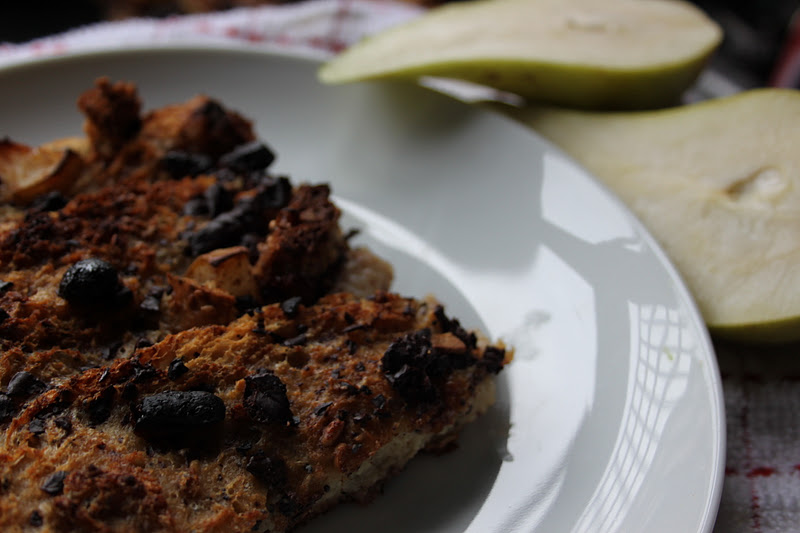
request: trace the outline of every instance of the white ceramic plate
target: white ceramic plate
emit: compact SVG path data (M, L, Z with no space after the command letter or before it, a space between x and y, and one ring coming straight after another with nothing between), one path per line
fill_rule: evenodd
M724 460L724 420L717 366L705 329L685 287L652 239L622 205L571 161L529 131L508 120L423 89L401 85L320 86L316 81L313 60L237 50L169 50L106 53L40 62L0 71L0 135L33 144L80 132L81 120L73 102L100 75L137 82L147 108L180 101L202 91L254 118L259 133L279 154L274 169L301 180L330 182L346 214L343 224L361 229L360 240L395 263L397 291L412 295L437 294L465 325L482 327L493 339L501 338L516 349L515 361L501 376L498 406L462 435L461 448L442 457L419 457L369 506L346 505L308 525L303 531L462 532L711 531L720 494Z

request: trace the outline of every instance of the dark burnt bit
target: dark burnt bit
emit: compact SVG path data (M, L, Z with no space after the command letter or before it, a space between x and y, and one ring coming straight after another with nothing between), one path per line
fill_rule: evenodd
M241 173L266 169L275 159L274 152L261 142L256 140L238 146L229 152L221 156L218 162L219 166L227 168Z
M135 86L130 83L117 82L113 83L107 78L101 78L96 82L95 87L84 92L78 99L78 107L86 116L88 120L85 128L95 149L105 157L109 157L139 132L142 124L140 115L141 105Z
M72 421L66 416L58 416L53 421L55 426L62 430L66 436L72 433L73 427Z
M111 360L115 358L119 350L123 345L122 341L115 341L101 348L101 355L105 361Z
M160 167L169 174L172 178L181 178L187 176L196 176L212 168L213 163L212 159L206 154L189 152L178 150L170 150L165 153L160 162Z
M207 430L222 422L225 417L225 406L223 401L214 394L204 391L165 391L145 397L139 402L131 407L135 431L147 439L168 440L194 433L200 430Z
M283 301L280 305L283 312L288 318L292 318L296 316L299 310L300 305L302 302L302 298L299 296L294 296Z
M41 435L45 433L46 429L46 422L43 418L37 417L30 421L28 425L28 429L32 434L37 435Z
M282 344L287 347L292 347L301 346L306 344L308 340L308 336L306 332L302 332L297 335L293 337L283 340Z
M182 376L186 374L189 370L181 358L177 358L170 362L168 367L167 376L170 380L174 381L178 379Z
M154 315L160 313L160 299L153 296L147 296L140 302L139 309L146 315Z
M434 311L434 316L439 323L443 333L452 333L462 341L466 346L468 350L472 350L476 348L477 344L477 337L473 332L469 332L463 328L457 319L452 319L446 316L443 306L437 305Z
M247 120L234 112L227 110L217 101L208 99L193 110L181 129L177 143L179 149L194 153L202 153L214 159L230 151L235 147L252 140L253 136L251 125Z
M4 423L10 420L14 416L15 410L14 402L8 395L4 393L0 393L0 423Z
M116 390L112 385L103 389L95 398L85 403L85 410L88 417L90 426L95 427L107 421L111 414L114 404L114 400L116 396Z
M328 401L318 406L314 411L314 415L317 416L321 416L325 414L325 413L328 409L333 403L332 401Z
M57 471L52 474L40 485L40 489L44 492L52 496L60 495L63 491L64 480L68 473L65 471Z
M68 201L64 195L59 191L50 191L35 198L28 207L28 212L47 212L58 211L67 205Z
M246 411L253 420L263 423L286 424L291 424L294 418L289 403L286 386L272 371L265 371L245 378L245 389L243 397L243 403Z
M273 489L282 490L286 485L288 481L288 469L286 464L281 458L269 456L262 451L258 451L249 458L246 465L246 470L252 474L255 478L268 487Z
M109 309L123 307L132 300L132 292L121 283L118 272L110 263L98 258L87 258L79 261L70 266L63 276L59 284L58 295L74 306L81 308Z
M492 346L488 346L484 351L483 357L478 362L479 366L486 368L488 372L496 374L502 370L505 360L505 351L503 348Z
M7 386L6 393L9 397L20 399L24 399L39 395L46 390L47 385L27 371L19 371L9 381Z
M38 510L34 510L29 517L28 522L30 526L35 527L40 527L45 523L41 514Z
M151 364L141 364L138 360L133 362L133 371L132 382L139 384L148 382L157 378L159 374L157 369L155 369ZM136 346L138 348L151 346L152 344L148 339L138 339Z

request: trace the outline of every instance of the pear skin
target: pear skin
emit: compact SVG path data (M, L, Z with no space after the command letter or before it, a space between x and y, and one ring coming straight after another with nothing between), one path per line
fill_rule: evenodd
M720 27L692 4L678 0L471 0L434 8L419 18L365 39L326 64L319 71L320 80L330 84L377 79L416 79L425 76L459 79L514 93L530 101L588 109L649 109L673 104L696 79L722 38Z
M596 113L540 107L519 108L508 113L531 127L564 150L620 196L659 241L685 279L712 334L739 340L776 343L800 340L800 128L800 91L785 89L758 89L665 111Z

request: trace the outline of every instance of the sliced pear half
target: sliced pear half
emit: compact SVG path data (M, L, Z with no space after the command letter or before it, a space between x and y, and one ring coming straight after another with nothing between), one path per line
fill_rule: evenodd
M762 89L670 110L624 113L595 113L531 107L510 112L562 148L618 194L627 203L657 238L682 274L712 333L742 340L781 342L800 339L800 128L800 90Z
M319 78L328 84L377 79L414 79L424 76L456 78L511 92L532 101L591 109L639 109L659 107L675 103L683 91L692 84L721 40L722 33L718 25L690 3L674 0L474 0L433 9L415 20L370 37L355 45L321 67Z

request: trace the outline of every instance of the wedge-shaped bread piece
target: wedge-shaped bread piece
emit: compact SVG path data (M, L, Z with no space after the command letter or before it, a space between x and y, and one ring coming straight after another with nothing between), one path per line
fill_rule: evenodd
M508 357L503 347L487 346L446 315L439 304L381 293L365 301L342 294L328 296L309 308L295 301L267 306L224 326L209 326L176 334L108 367L91 369L52 389L32 375L18 377L1 398L7 428L0 444L0 530L22 529L35 521L52 531L285 531L345 499L368 499L383 482L423 449L441 449L451 443L460 427L485 411L494 400L494 375L502 369Z
M417 19L369 37L346 50L321 68L319 75L323 82L338 83L377 79L416 79L426 75L464 80L514 93L529 100L582 108L625 109L658 107L676 103L683 91L691 85L723 37L719 26L690 3L678 0L473 0L434 8Z

